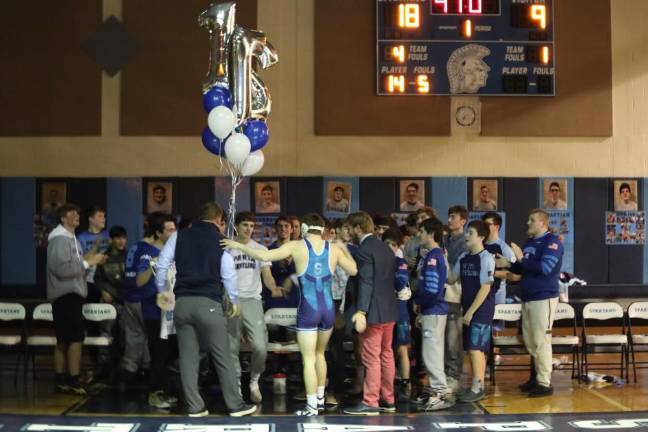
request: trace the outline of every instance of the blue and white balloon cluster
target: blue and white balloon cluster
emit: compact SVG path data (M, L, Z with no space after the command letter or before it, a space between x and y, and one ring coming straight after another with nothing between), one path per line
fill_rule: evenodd
M213 4L200 14L198 21L210 34L210 59L208 73L203 83L203 106L208 114L207 125L202 134L202 141L205 148L210 152L221 157L232 177L234 190L242 176L251 176L260 171L264 164L264 156L261 150L267 143L269 138L268 127L266 121L271 109L271 100L269 91L252 67L252 59L256 58L259 65L265 69L277 63L278 57L275 49L267 40L263 32L246 29L235 24L235 2Z

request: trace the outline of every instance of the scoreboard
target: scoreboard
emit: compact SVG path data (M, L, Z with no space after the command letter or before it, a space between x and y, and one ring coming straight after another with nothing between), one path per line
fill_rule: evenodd
M555 96L554 0L376 0L377 37L376 70L378 95L462 95L485 96Z

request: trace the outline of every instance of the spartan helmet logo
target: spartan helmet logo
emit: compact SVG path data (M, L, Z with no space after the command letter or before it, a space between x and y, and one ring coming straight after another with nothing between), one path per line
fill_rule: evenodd
M454 94L459 93L477 93L481 88L486 86L488 75L490 68L482 59L490 54L490 50L486 47L474 44L470 44L456 49L451 55L447 64L447 71L450 84L450 92Z

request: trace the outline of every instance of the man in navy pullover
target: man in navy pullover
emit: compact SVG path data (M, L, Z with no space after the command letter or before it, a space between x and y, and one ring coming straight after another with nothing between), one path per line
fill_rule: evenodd
M541 397L553 394L551 383L552 359L551 332L559 294L559 277L562 264L563 246L557 235L548 231L549 216L544 210L535 209L530 212L527 224L529 238L522 249L514 243L510 244L517 259L516 263L512 264L505 258L498 256L497 265L510 268L511 272L521 275L523 336L525 345L535 364L535 375L528 381L520 386L521 391L529 393L529 397Z

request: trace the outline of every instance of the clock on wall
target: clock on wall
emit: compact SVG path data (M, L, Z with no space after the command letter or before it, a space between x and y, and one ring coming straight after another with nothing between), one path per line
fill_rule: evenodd
M455 119L458 124L464 127L469 127L474 124L477 117L477 113L473 107L466 105L462 105L457 108L455 112Z

